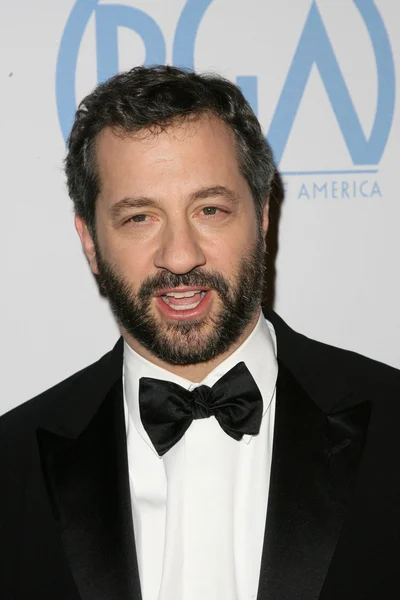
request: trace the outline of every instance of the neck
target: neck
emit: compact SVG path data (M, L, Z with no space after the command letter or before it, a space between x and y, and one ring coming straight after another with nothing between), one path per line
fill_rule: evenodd
M128 334L125 330L120 330L124 339L134 351L150 362L172 373L195 383L201 382L205 377L234 352L239 348L250 335L254 329L259 319L261 308L255 315L236 342L224 353L219 355L210 361L206 362L184 365L176 365L163 361L154 355L144 347L133 337Z

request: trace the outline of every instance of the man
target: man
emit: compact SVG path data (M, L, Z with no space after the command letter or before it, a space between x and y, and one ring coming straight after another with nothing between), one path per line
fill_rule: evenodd
M399 374L396 370L349 352L332 348L295 333L271 310L261 310L264 280L265 237L268 226L268 197L274 172L271 153L256 118L237 87L221 78L196 74L169 67L140 68L118 75L96 88L79 106L69 142L66 170L70 196L74 202L76 227L91 269L120 326L122 340L102 359L0 419L0 595L2 599L165 600L395 599L400 597Z

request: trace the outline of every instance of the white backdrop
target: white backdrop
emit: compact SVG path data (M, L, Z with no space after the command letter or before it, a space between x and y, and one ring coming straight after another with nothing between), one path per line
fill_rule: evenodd
M216 71L238 82L255 109L273 147L287 191L281 214L275 308L292 327L314 338L359 352L400 368L400 234L400 205L398 187L400 160L399 110L394 106L400 62L400 3L389 0L136 0L102 2L94 0L2 0L0 11L1 175L1 255L4 259L1 277L1 413L26 400L98 358L109 349L119 335L105 301L101 300L82 254L73 225L72 204L66 194L62 164L65 151L65 135L71 123L75 102L91 90L98 80L137 64L163 62Z

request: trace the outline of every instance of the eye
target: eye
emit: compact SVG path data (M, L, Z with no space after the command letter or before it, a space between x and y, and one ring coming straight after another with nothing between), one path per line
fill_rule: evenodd
M218 211L221 212L226 212L221 209L213 206L208 206L210 207L204 207L202 210L202 211L205 216L212 216L216 215Z
M147 215L143 214L138 214L140 215L135 215L130 217L128 220L128 222L141 223L146 221Z

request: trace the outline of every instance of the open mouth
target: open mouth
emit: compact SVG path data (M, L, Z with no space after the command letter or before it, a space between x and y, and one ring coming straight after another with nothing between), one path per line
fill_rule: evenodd
M169 292L161 295L162 301L169 306L172 310L179 311L190 310L194 309L198 306L205 296L207 292L203 290L192 290L185 292Z

